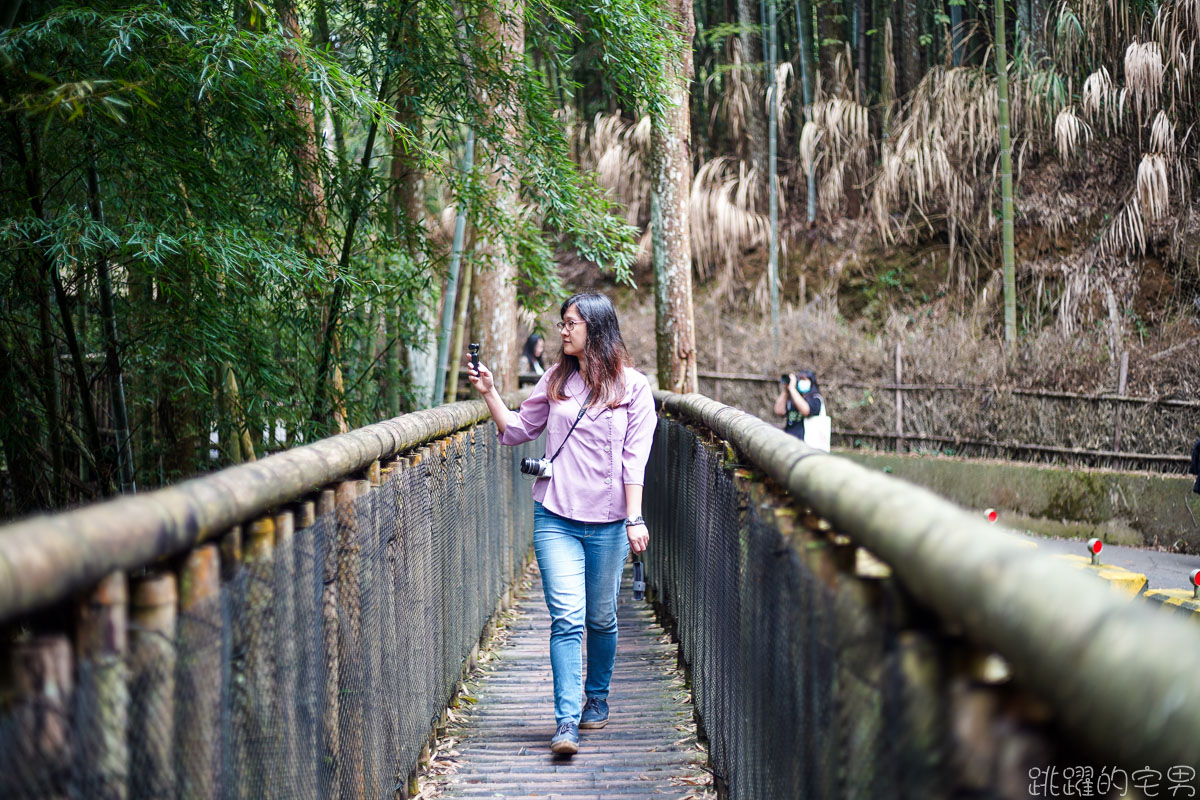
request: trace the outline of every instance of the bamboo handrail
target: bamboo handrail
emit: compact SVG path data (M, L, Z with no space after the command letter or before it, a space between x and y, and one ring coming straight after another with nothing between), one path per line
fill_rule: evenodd
M1192 623L1154 611L1113 594L1099 582L1017 542L1017 538L928 491L841 458L811 449L799 440L749 414L695 394L680 395L655 391L656 405L668 415L698 423L731 444L746 459L841 532L889 564L907 590L977 642L1002 654L1018 680L1050 703L1062 728L1101 753L1128 763L1167 765L1200 762L1200 641Z
M488 419L489 413L483 401L470 400L407 414L249 463L231 467L146 494L121 497L68 512L37 516L0 527L0 623L63 599L94 584L113 571L129 571L184 552L213 537L338 480L360 473L373 463ZM514 407L527 394L528 390L507 395L505 401Z

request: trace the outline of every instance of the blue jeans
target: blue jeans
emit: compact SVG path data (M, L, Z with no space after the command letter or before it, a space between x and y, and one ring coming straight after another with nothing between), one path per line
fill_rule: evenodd
M551 618L550 654L554 680L556 724L580 720L583 691L589 696L607 698L616 652L618 631L616 607L623 565L628 553L628 541L623 521L608 523L579 522L554 514L535 501L534 530L534 548L542 576L545 599ZM587 632L587 677L585 686L582 676L582 636L586 624Z

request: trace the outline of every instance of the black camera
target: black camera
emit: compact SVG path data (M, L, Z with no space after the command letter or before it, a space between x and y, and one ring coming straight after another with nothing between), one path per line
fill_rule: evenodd
M633 595L634 599L639 601L644 599L646 586L644 575L644 567L643 563L640 559L633 562Z
M784 384L790 383L789 382L789 375L787 374L782 374L780 378L780 382Z
M522 459L520 466L520 470L522 473L534 476L538 478L548 478L552 477L552 463L549 459L543 458L538 459L536 458L527 457Z
M477 372L479 361L478 355L480 347L479 343L469 343L468 349L472 366Z

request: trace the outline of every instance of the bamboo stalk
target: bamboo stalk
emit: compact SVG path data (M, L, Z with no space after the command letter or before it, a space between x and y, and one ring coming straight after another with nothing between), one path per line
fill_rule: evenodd
M126 658L128 651L128 589L125 574L116 571L107 577L77 606L76 638L78 693L82 700L75 722L84 784L94 796L116 800L128 796L128 720L129 695Z
M466 324L471 296L473 277L473 262L469 261L465 264L457 305L455 330L451 354L452 358L450 363L459 364L465 349ZM447 377L444 398L445 403L453 403L457 396L459 369L455 368L450 370Z
M179 573L179 662L175 741L178 776L178 796L185 800L205 800L218 797L221 666L220 551L216 545L202 545L188 555Z
M132 589L130 641L131 684L137 687L137 695L133 699L130 716L131 746L130 796L136 800L173 796L176 782L172 745L175 723L177 603L179 599L175 574L166 572L133 581Z

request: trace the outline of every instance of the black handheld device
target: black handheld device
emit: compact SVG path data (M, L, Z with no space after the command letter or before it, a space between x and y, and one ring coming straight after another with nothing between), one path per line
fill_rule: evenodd
M635 555L635 559L633 563L633 594L634 600L640 601L644 599L646 586L644 578L644 565L639 556Z
M468 347L472 366L478 373L479 360L478 355L480 345L477 343L470 343Z

